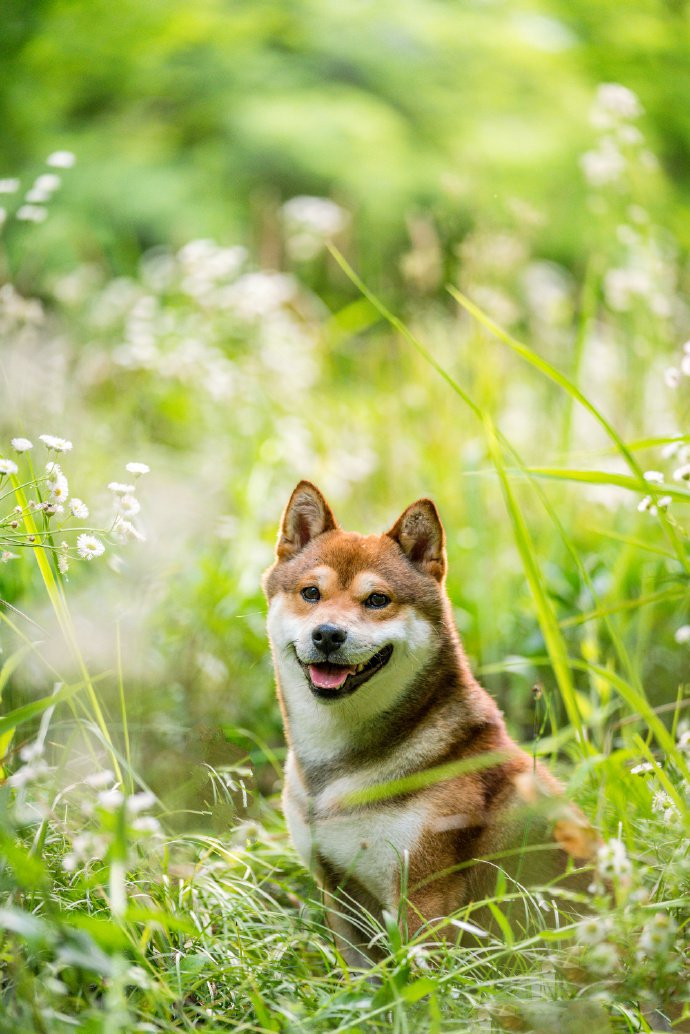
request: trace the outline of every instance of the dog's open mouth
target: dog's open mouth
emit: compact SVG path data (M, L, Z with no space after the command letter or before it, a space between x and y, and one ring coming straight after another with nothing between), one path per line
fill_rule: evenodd
M315 695L323 699L331 699L351 694L387 664L393 652L393 647L390 643L372 656L367 662L356 665L343 665L326 662L306 663L301 662L310 683L310 687Z

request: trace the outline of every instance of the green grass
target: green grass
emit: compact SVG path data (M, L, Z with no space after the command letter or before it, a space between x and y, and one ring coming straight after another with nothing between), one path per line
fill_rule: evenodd
M466 235L450 293L416 297L400 314L387 301L386 283L364 284L345 251L335 248L314 267L294 267L292 281L254 280L262 304L249 314L234 298L257 301L239 272L217 274L228 256L211 246L147 257L132 280L99 283L84 269L70 288L37 281L53 321L46 329L28 330L21 301L5 294L7 409L1 416L3 459L9 437L58 430L76 443L61 459L72 490L88 498L105 556L79 562L75 519L28 507L48 497L40 446L0 480L0 552L0 611L0 848L0 1032L291 1032L626 1031L678 1029L690 1018L688 650L684 629L690 622L687 480L672 474L690 461L688 378L674 391L663 386L663 367L679 363L681 330L636 298L622 312L611 300L606 274L664 238L651 221L629 255L617 228L640 198L633 175L625 186L591 192L600 203L584 287L564 289L563 316L527 302L521 284L537 260L523 238L521 266L507 272L485 251L489 230ZM592 873L592 924L572 922L567 892L555 886L529 892L498 874L496 896L452 915L459 931L476 933L477 908L488 903L498 928L469 947L439 943L434 921L410 940L402 916L361 917L385 952L374 974L349 973L332 942L319 892L290 845L278 804L283 749L258 578L271 559L280 510L303 475L320 484L344 527L381 531L418 495L436 498L447 530L450 598L473 668L498 700L517 739L556 769L614 854ZM153 471L137 490L146 542L118 543L108 489L130 459L149 462ZM508 329L471 299L489 288L515 307ZM503 914L509 899L533 917L529 936ZM65 425L55 428L54 395L60 399ZM663 472L663 483L643 477L648 467ZM423 775L443 781L446 769Z

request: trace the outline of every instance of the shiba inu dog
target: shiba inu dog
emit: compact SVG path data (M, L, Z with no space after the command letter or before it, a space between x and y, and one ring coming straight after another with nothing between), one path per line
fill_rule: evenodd
M593 841L585 820L561 795L559 783L510 739L496 704L473 678L453 623L444 584L446 570L445 535L434 503L425 498L411 504L386 534L366 536L340 529L320 490L305 480L296 486L282 518L275 562L262 581L269 604L268 627L288 747L283 803L290 834L301 857L316 875L327 897L329 921L348 965L366 965L376 958L361 920L364 913L398 912L403 894L409 932L493 893L499 868L518 882L545 883L565 872L569 856L588 857ZM455 938L458 930L450 926L441 932Z

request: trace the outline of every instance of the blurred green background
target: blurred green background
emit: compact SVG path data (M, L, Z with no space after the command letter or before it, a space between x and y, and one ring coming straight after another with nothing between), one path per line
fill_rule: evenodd
M106 512L106 482L124 479L123 463L142 459L154 469L140 491L146 542L70 572L69 594L94 671L117 668L117 628L138 766L173 808L203 801L204 763L221 764L247 749L253 735L276 746L281 742L258 578L269 561L279 515L295 481L306 476L321 484L343 523L363 531L383 530L416 495L434 495L448 527L451 596L471 660L502 704L518 736L530 736L534 723L531 685L541 679L559 710L532 601L479 422L412 347L385 323L319 243L305 246L283 206L297 196L328 198L339 207L335 241L370 287L407 320L436 358L499 425L527 465L621 470L595 422L460 311L444 288L450 282L580 385L649 467L671 474L684 457L662 455L663 440L688 432L688 378L670 389L664 369L682 366L681 345L690 334L688 308L690 61L688 5L682 0L407 2L156 0L145 1L8 0L3 13L0 178L20 177L21 190L7 195L0 261L2 304L3 447L12 434L60 433L76 443L65 469L95 515ZM657 705L673 700L687 672L687 651L673 637L688 616L686 533L637 508L639 495L614 486L540 482L553 514L521 479L514 484L538 552L546 585L573 656L625 668L626 662ZM39 626L50 662L68 666L36 589L31 556L0 566L0 595ZM23 193L58 149L77 155L40 222L17 217ZM616 707L604 682L582 671L575 676L594 739ZM601 83L620 83L639 99L640 111L591 110ZM14 703L46 691L47 669L34 659L32 670L11 682ZM102 688L117 729L116 678L107 677ZM581 618L601 606L615 611L609 620Z
M504 225L515 197L537 208L543 220L536 237L546 254L569 263L583 259L585 220L573 217L584 201L576 158L589 145L588 108L597 82L621 82L637 93L645 110L649 141L663 168L669 217L684 244L690 240L688 144L690 140L688 10L685 0L586 0L521 3L511 0L376 2L165 0L111 4L95 0L8 0L4 7L0 101L3 175L32 170L50 150L67 147L79 154L79 167L64 192L71 208L68 233L55 224L42 241L56 264L89 257L119 272L132 270L142 249L210 235L251 241L273 261L272 220L277 204L296 194L332 195L356 214L352 236L365 275L389 278L407 241L406 220L417 211L434 216L443 244L450 248L477 221Z

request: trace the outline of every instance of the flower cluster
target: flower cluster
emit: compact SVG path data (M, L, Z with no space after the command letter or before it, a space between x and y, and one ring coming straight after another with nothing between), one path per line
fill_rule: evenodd
M683 344L677 365L667 367L664 373L664 379L667 386L671 388L678 388L684 377L690 378L690 340ZM687 479L690 479L690 467L689 465ZM690 459L690 450L689 448L687 458Z
M348 213L329 198L306 196L296 196L283 205L281 212L285 229L287 249L292 258L299 260L309 260L315 258L323 249L327 241L344 230L349 220Z
M24 745L18 753L22 763L8 779L8 785L16 791L19 811L27 821L49 818L56 828L60 829L70 847L61 860L64 870L71 873L79 867L97 862L111 861L115 852L119 858L133 857L135 846L145 842L148 848L162 833L158 818L148 813L157 803L155 796L147 791L125 795L119 781L110 769L101 770L69 784L66 788L56 791L53 782L47 778L54 770L47 762L45 754L45 732L41 731L35 741Z
M624 844L619 838L613 838L600 846L597 852L596 865L596 874L604 880L623 880L628 878L632 871L632 866Z
M665 912L658 912L644 925L638 947L638 954L642 957L652 958L666 955L673 945L677 930L677 925L672 916Z
M74 153L67 151L58 151L49 155L45 162L49 170L38 175L31 185L24 193L21 203L14 213L16 219L21 222L43 223L47 217L48 213L47 206L62 183L61 176L54 170L71 168L77 162ZM0 180L0 194L9 196L18 194L21 188L20 179L12 177ZM0 227L6 221L8 214L6 207L0 207Z
M135 484L124 485L114 482L109 486L115 497L114 513L107 527L96 531L72 523L88 520L89 508L81 498L71 495L69 480L58 460L52 457L37 474L32 460L33 442L25 437L18 436L11 439L11 446L17 458L0 457L0 502L9 501L10 509L4 513L0 512L0 563L20 558L15 548L40 548L53 557L59 575L67 574L71 559L91 560L103 555L106 549L102 537L109 537L114 543L123 544L131 540L144 541L143 534L130 519L140 512L140 504L135 495ZM39 440L50 455L61 458L73 450L72 441L50 434L41 434ZM126 465L127 472L135 481L150 469L145 463L133 462ZM62 539L58 546L54 538L59 534ZM71 541L61 536L71 536Z
M18 755L23 763L10 777L8 781L9 785L17 789L41 782L52 770L45 758L45 751L43 743L40 738L34 742L21 747Z
M591 113L591 121L599 135L596 147L581 156L580 164L591 192L589 202L593 212L600 215L608 211L610 220L606 225L607 246L612 252L612 259L603 278L603 291L608 307L616 314L628 313L636 309L649 312L655 320L672 318L677 305L675 291L677 284L676 253L668 235L654 226L645 208L635 201L641 172L658 167L655 156L646 146L642 133L636 123L643 111L635 94L621 84L609 83L599 86Z
M588 183L595 188L603 187L620 181L626 172L628 161L628 153L631 148L638 148L643 141L639 130L633 123L642 115L642 108L636 95L626 87L615 83L605 83L598 87L590 116L592 124L601 134L596 149L585 153L581 159L581 166Z
M33 299L28 299L21 295L11 283L5 283L0 288L0 332L7 335L11 332L30 330L42 324L44 319L44 312L40 301Z
M91 313L101 335L110 331L118 336L110 357L116 372L147 373L160 384L171 383L202 392L218 403L240 398L244 403L254 395L248 379L264 373L280 374L280 389L303 393L313 384L318 371L316 360L316 331L311 314L318 305L291 275L276 271L247 269L247 251L240 247L224 247L207 240L192 241L175 253L158 251L143 258L140 280L109 285L91 304Z
M648 470L643 473L645 481L659 493L664 494L647 495L642 498L637 507L639 512L646 512L653 516L668 512L672 502L672 497L664 492L664 486L667 482L667 475L661 470ZM675 468L672 473L672 480L687 486L690 482L690 444L685 444L681 439L672 441L665 446L662 452L662 459L673 461Z
M103 770L85 778L82 785L88 792L80 801L80 811L90 825L78 833L70 830L71 850L64 855L62 865L67 872L74 872L79 866L109 860L117 839L124 836L131 857L133 846L143 839L148 842L161 835L161 827L157 818L147 814L156 804L156 797L148 791L125 795L112 770ZM123 824L118 823L123 818Z

